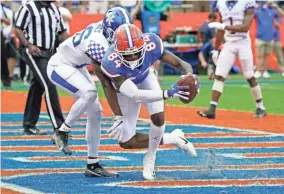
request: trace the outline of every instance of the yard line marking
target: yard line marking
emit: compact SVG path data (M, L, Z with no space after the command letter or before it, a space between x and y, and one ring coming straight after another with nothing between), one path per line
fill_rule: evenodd
M63 161L76 161L87 160L87 156L60 156L46 157L42 157L38 156L40 157L12 157L7 159L9 159L21 162L46 162ZM99 160L107 160L124 161L128 161L128 159L124 157L116 156L99 156Z
M238 153L222 154L215 154L217 155L225 157L233 158L238 159L255 158L282 158L284 157L284 153L279 153L275 152L273 153L269 152L271 153Z
M193 126L198 127L213 128L227 130L231 131L246 132L254 133L259 134L267 134L280 136L284 136L284 133L278 133L263 131L251 129L243 129L228 127L223 127L212 125L206 125L194 124L190 125ZM176 124L178 126L183 124Z
M85 168L53 168L55 169L47 168L38 168L36 169L2 169L1 172L3 179L7 179L16 178L20 176L30 176L35 174L40 175L45 174L72 173L83 172ZM280 169L284 169L284 164L265 164L261 165L217 165L212 168L209 169L212 170L237 170L235 171L244 170L257 170L274 169L278 170ZM202 165L200 166L157 166L156 169L158 171L199 171L205 169L205 170L210 168L207 166ZM133 166L129 167L106 167L106 169L110 171L125 172L141 171L144 168L141 166Z
M102 184L100 185L107 186L111 186L111 187L115 186L137 188L168 188L168 187L172 188L176 188L203 187L241 187L262 186L280 186L284 185L284 179L282 178L277 178L273 179L229 179L231 180L225 179L226 180L218 179L209 179L195 180L197 179L189 180L165 180L143 181L137 181L119 182Z
M198 143L194 144L195 148L200 149L206 149L211 148L218 149L231 148L229 149L240 148L275 148L284 147L284 142L224 142L220 143ZM55 146L1 146L1 152L35 152L58 151L58 148ZM102 152L128 152L139 153L143 153L148 149L122 149L120 146L111 144L105 144L100 146L99 150ZM72 145L71 144L70 149L76 151L86 151L88 146L84 145ZM163 145L159 147L163 150L174 149L176 149L176 146L170 145Z
M187 133L186 132L185 137L190 138L241 138L260 137L268 137L271 135L267 134L260 134L240 133L225 133L221 132L219 133ZM2 136L1 139L3 141L19 141L38 140L50 140L50 136ZM72 139L82 140L85 139L85 135L72 135ZM104 135L101 135L101 139L111 139L113 138L106 134L102 134Z
M28 188L20 186L15 184L7 183L1 181L0 183L2 188L3 188L14 191L21 193L30 194L45 194L42 192L38 191Z

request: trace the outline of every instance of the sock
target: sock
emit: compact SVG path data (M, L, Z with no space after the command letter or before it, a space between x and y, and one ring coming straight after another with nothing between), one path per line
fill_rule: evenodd
M152 151L156 151L158 149L159 145L164 133L165 128L165 124L160 127L157 126L152 123L151 123L150 127L149 138L149 148L148 150Z
M69 132L71 129L69 126L64 123L63 123L59 129L59 131Z
M87 160L87 164L92 164L100 162L99 161L98 157L91 157L89 156Z
M216 108L218 104L219 103L215 101L211 101L210 104L209 110L215 112L216 110Z
M259 109L265 110L265 108L263 104L263 103L262 99L260 102L256 102L256 108Z
M87 147L88 151L88 156L98 157L99 147L100 142L101 126L101 111L94 111L93 107L91 105L90 107L87 111L87 115L86 132Z
M262 98L262 94L261 89L259 85L260 84L255 85L257 86L251 87L251 90L255 99L256 103L256 107L258 108L265 109L263 103Z

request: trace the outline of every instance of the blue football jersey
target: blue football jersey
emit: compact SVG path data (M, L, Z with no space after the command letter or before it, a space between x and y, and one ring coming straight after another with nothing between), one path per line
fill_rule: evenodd
M113 45L109 48L103 58L101 68L104 73L109 77L112 78L116 77L123 76L130 79L136 84L143 82L148 75L149 73L149 68L162 56L164 49L162 41L157 35L150 33L145 33L147 34L143 34L144 41L146 42L144 59L142 65L137 68L133 70L125 65L124 66L123 62L116 53Z

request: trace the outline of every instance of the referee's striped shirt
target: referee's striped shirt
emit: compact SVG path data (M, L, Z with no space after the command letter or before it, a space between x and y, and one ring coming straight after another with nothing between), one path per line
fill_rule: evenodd
M40 1L29 1L29 2L21 6L19 10L16 15L15 26L17 28L19 28L25 32L25 36L30 43L39 47L43 49L52 49L54 46L56 35L66 31L66 27L64 25L62 17L59 11L56 6L52 2L49 6L45 6L40 3Z

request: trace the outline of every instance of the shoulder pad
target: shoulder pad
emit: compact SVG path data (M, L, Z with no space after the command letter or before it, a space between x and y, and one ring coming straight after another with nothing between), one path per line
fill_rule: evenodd
M160 37L155 34L151 33L147 33L143 35L144 39L144 40L146 43L146 52L149 51L150 51L157 56L157 59L159 59L162 55L164 51L164 48L163 43Z

